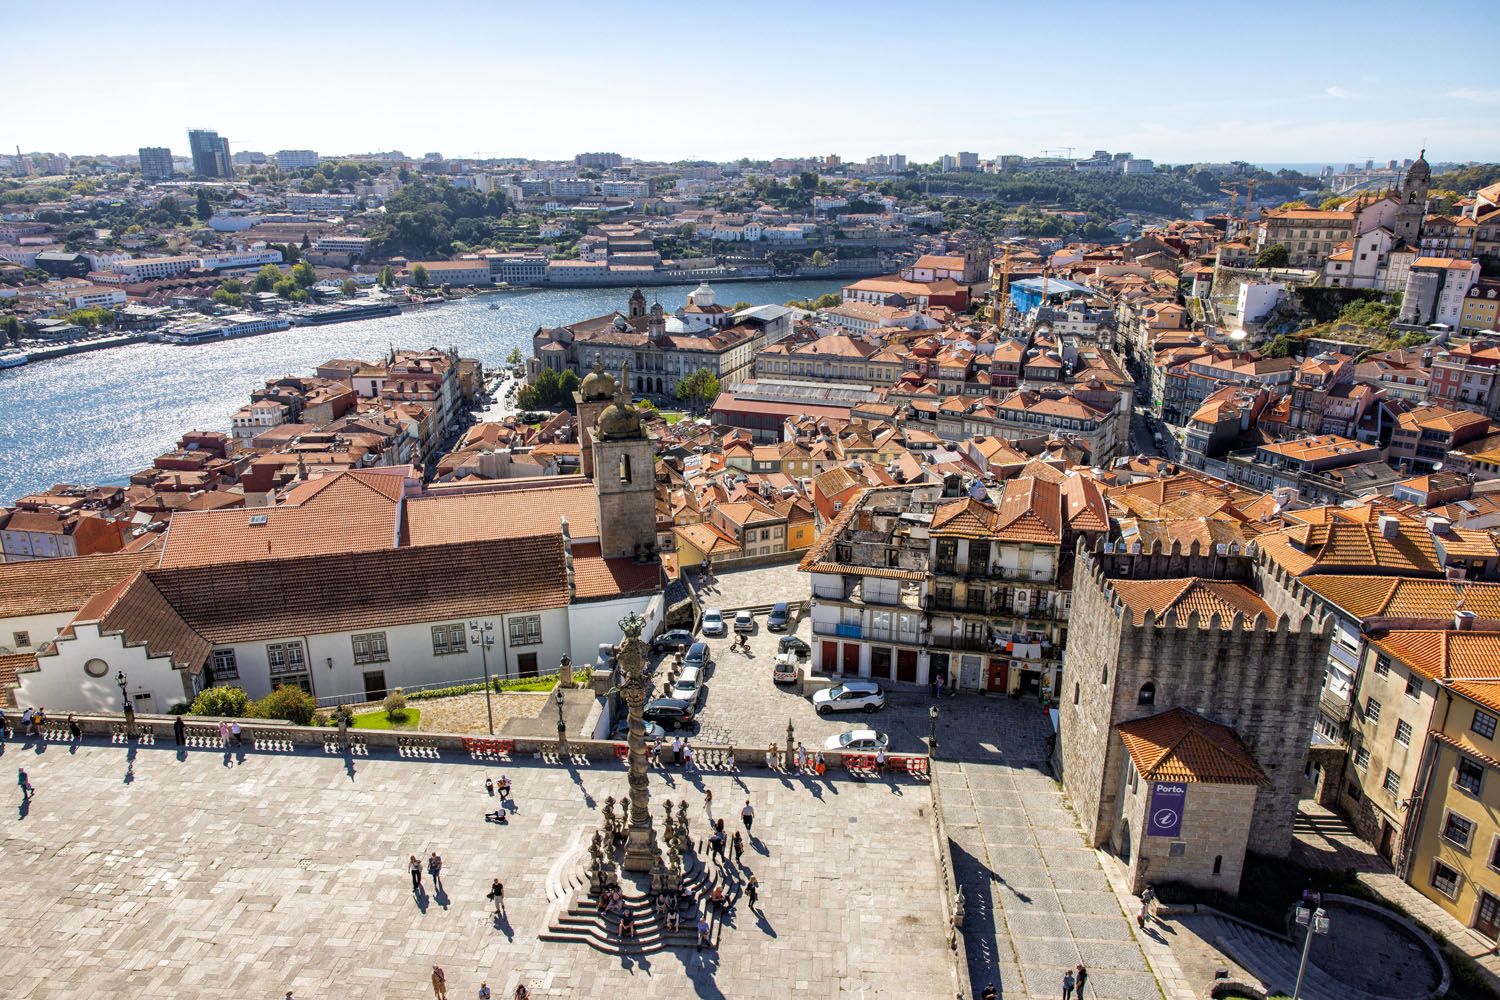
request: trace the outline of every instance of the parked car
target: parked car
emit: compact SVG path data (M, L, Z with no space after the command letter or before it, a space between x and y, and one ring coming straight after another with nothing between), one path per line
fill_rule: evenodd
M794 635L785 635L778 640L778 653L792 653L800 660L805 660L810 657L811 649L807 643Z
M654 722L646 721L644 727L646 739L656 739L664 736L665 730L659 725ZM615 725L613 729L613 737L617 739L625 739L628 735L629 729L628 718L621 718Z
M790 613L788 602L779 602L774 604L768 616L766 624L767 629L774 632L784 631L789 627Z
M659 698L651 701L644 707L643 717L646 721L655 723L667 730L674 730L691 724L694 717L693 705L679 699L671 698Z
M773 684L795 683L799 678L799 659L794 653L786 652L776 654L773 667Z
M728 630L721 609L707 609L704 614L700 630L703 636L718 637L726 635Z
M825 749L833 751L862 752L873 752L888 747L889 737L885 734L868 729L854 729L828 738L825 742Z
M689 630L677 629L663 633L652 640L651 647L653 651L674 651L689 647L696 641L694 635Z
M818 714L826 716L834 712L860 710L872 713L885 707L885 693L879 684L870 681L849 680L830 688L818 691L813 695L812 702Z
M755 628L755 623L753 613L746 609L742 609L736 613L733 626L736 633L752 633Z
M703 668L699 666L686 666L680 673L670 695L672 699L680 700L691 706L696 706L703 689Z
M693 668L706 669L713 663L708 644L697 640L689 647L683 661L684 668Z

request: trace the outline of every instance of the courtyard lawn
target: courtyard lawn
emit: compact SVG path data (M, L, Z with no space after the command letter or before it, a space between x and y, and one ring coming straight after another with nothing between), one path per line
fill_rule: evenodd
M383 709L354 715L352 729L402 730L419 728L421 713L419 709L408 707L405 711L404 718L398 722L391 720Z

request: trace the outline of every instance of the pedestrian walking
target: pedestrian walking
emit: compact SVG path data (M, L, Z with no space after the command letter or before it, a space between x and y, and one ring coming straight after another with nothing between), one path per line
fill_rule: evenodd
M513 996L513 1000L530 1000L529 989L523 984L518 984L515 989Z
M1076 967L1075 982L1077 1000L1084 1000L1086 983L1088 978L1088 969L1081 963Z
M704 799L705 811L711 815L712 809L713 795L712 790L705 788Z
M877 774L883 776L886 766L886 754L884 748L882 747L877 750L875 759Z
M22 732L24 736L32 735L33 731L35 711L32 707L27 707L22 713L21 718Z
M998 994L994 984L990 983L985 988L981 995L981 1000L996 1000Z
M799 773L806 769L807 759L807 753L804 745L799 741L796 750L795 758L797 769Z
M431 981L436 1000L447 1000L446 987L446 976L443 969L439 966L435 964L432 971L431 977Z
M23 794L23 801L29 800L34 794L34 789L24 768L18 769L18 784Z
M221 720L219 727L219 732L222 745L227 747L229 742L229 727L227 722Z
M682 765L685 770L692 767L694 754L693 750L689 742L684 739Z
M493 901L495 908L495 912L497 916L501 915L504 908L504 889L503 884L499 878L495 878L492 883L492 887L487 897Z
M936 699L941 696L942 682L942 675L934 672L931 678L930 683L932 697Z
M1067 970L1064 974L1062 982L1062 994L1063 1000L1070 1000L1075 986L1075 978L1072 970Z
M237 720L230 724L230 732L237 747L243 745L242 732L240 725Z
M173 729L174 741L177 746L181 746L185 745L185 725L182 715L174 716Z
M767 769L773 770L776 768L777 746L773 741L766 750L765 761Z
M756 876L752 874L747 880L745 890L751 909L755 908L758 903L759 885Z
M732 847L735 861L737 865L741 863L744 847L743 839L737 830L732 837Z
M747 835L751 835L755 812L748 797L741 811L742 819Z
M441 872L443 863L441 857L434 851L431 853L427 863L428 870L434 885L435 889L441 890Z
M705 944L711 944L710 927L706 912L699 916L697 923L697 950L700 952Z
M481 985L478 991L479 1000L490 1000L491 996L491 992L485 981L482 981Z
M412 889L414 893L420 890L422 879L422 865L414 854L409 857L409 870L412 881Z
M67 725L70 737L73 742L77 742L81 741L81 726L77 721L74 713L70 712L67 718Z
M1138 928L1143 930L1151 915L1151 907L1156 895L1154 889L1149 883L1141 896L1141 905L1137 917Z
M682 763L683 739L679 736L674 736L672 747L672 751L673 755L671 763L675 765Z

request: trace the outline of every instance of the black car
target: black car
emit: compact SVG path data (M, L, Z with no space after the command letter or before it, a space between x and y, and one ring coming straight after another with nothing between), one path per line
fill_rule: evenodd
M788 628L790 616L789 605L785 602L777 602L772 608L767 619L766 626L768 630L777 632L784 631Z
M664 651L673 651L690 647L696 638L691 631L678 629L663 633L652 640L651 645L652 650L657 652Z
M811 651L810 646L798 637L791 635L785 635L778 640L778 653L792 652L800 659L810 658Z
M674 730L691 724L694 717L693 706L688 702L673 698L658 698L648 703L644 708L643 717L646 721L656 723L667 730Z

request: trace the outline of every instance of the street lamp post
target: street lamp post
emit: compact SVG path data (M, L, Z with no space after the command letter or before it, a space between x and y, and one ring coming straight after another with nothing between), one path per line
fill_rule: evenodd
M1329 927L1329 919L1324 909L1320 907L1314 909L1310 903L1306 905L1298 905L1296 912L1296 922L1306 928L1304 944L1292 1000L1299 1000L1314 934L1327 934Z
M117 683L120 689L122 697L122 709L125 722L127 738L133 738L135 722L133 707L127 695L128 681L127 677L123 671L117 671Z
M564 675L569 675L571 668L570 658L566 655L560 660L559 678L558 683L554 690L554 700L557 710L557 729L559 749L558 751L560 760L565 761L569 759L570 755L567 736L567 729L564 717L564 706L563 679Z
M936 738L936 726L939 712L937 706L934 705L929 707L929 719L930 723L929 744L929 757L935 759L938 745Z
M488 730L490 735L494 735L492 693L487 661L487 653L494 643L494 627L492 621L469 620L470 641L480 647L481 652L488 721Z

